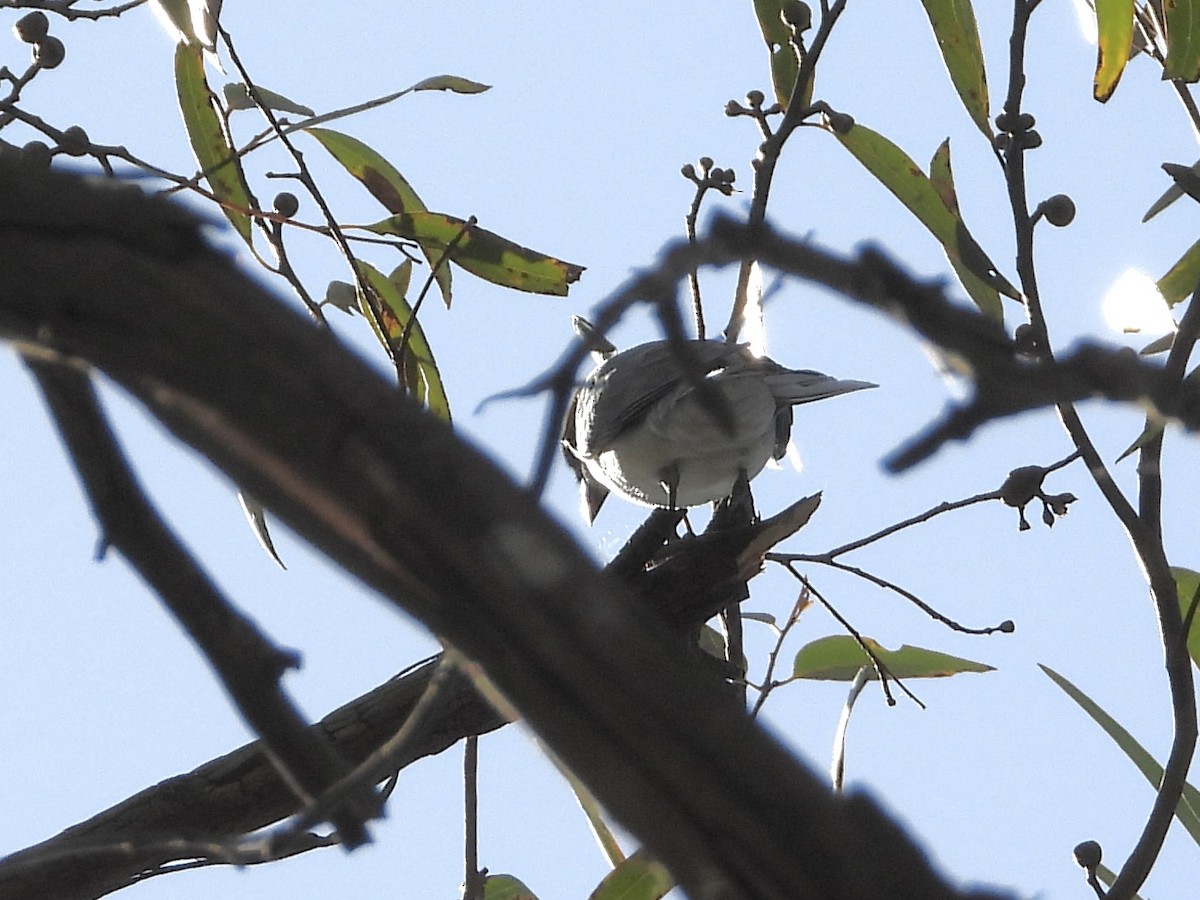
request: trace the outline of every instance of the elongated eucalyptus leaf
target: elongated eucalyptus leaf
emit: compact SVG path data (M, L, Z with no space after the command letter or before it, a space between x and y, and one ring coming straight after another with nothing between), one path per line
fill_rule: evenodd
M975 17L970 0L922 0L945 64L953 84L970 117L985 136L990 139L993 135L989 112L989 100L983 54Z
M589 896L589 900L659 900L674 887L674 883L665 868L648 856L644 850L638 850L614 867Z
M257 95L268 108L277 111L310 117L315 115L315 110L256 84ZM223 94L227 108L233 110L243 110L256 109L257 105L246 84L241 82L224 84Z
M180 43L175 50L175 77L178 101L188 137L200 168L213 193L222 203L222 210L237 232L251 246L251 218L244 210L257 208L257 204L250 193L240 161L233 148L217 110L216 99L207 83L201 47L196 44Z
M906 153L884 136L856 122L848 128L829 129L856 159L905 205L942 245L951 262L963 265L985 285L1006 296L1020 300L1020 294L1000 273L970 233L960 215L951 211L932 181Z
M1134 14L1134 0L1094 0L1097 19L1097 63L1094 81L1094 98L1101 102L1106 102L1115 90L1127 63L1133 34Z
M1106 886L1111 888L1116 879L1116 874L1101 863L1097 867L1096 871L1098 879ZM1131 900L1143 900L1140 894L1135 892L1131 896Z
M1172 567L1172 573L1175 579L1181 611L1186 620L1194 600L1200 591L1200 573L1193 570L1181 567ZM1190 657L1196 666L1200 668L1200 609L1193 616L1192 625L1188 633L1187 644Z
M1038 664L1042 671L1072 699L1106 732L1142 773L1156 791L1161 783L1163 768L1129 732L1069 680L1046 665ZM1176 810L1176 816L1195 842L1200 844L1200 793L1188 783Z
M564 296L568 293L569 286L578 280L584 268L523 247L498 235L454 217L434 212L420 212L397 215L365 227L373 233L394 235L416 241L423 247L435 248L439 256L448 251L450 261L477 276L495 284L528 292Z
M770 56L770 66L776 101L786 110L791 100L799 70L799 56L796 48L791 41L791 33L781 16L784 0L754 0L754 6L760 29ZM802 104L811 103L811 89L809 97L799 99Z
M484 882L484 900L538 900L537 896L519 879L509 874L500 874L496 875L488 875Z
M418 320L413 317L412 309L398 287L402 279L395 277L387 277L361 259L357 264L364 279L383 304L377 309L386 333L380 334L376 317L366 307L362 310L376 331L376 335L398 361L402 359L402 386L432 413L447 422L451 419L448 398L430 346Z
M872 667L871 660L853 637L846 635L833 635L810 642L798 651L793 662L793 677L814 680L853 681L864 666ZM887 667L894 676L901 679L944 677L967 672L981 673L995 670L992 666L927 649L905 645L896 650L889 650L871 639L865 637L864 642ZM878 675L873 670L868 678L877 679Z
M427 78L413 85L410 90L414 92L440 90L463 94L473 94L488 91L491 86L459 76L447 75L440 75Z
M251 495L241 490L238 494L239 503L256 538L265 552L283 569L287 568L275 548L270 533L265 510L261 503Z
M395 214L425 212L427 208L408 181L387 159L365 143L349 135L330 129L312 127L304 130L313 137L390 212ZM439 265L442 253L436 246L418 242L434 274L444 302L449 308L452 298L452 278L449 266Z
M1164 65L1164 77L1180 79L1187 82L1194 82L1200 79L1200 0L1163 0L1162 7L1165 15L1168 50Z
M1171 306L1191 296L1200 282L1200 240L1197 240L1156 284L1165 301Z
M947 253L947 257L964 288L980 310L1003 322L1003 307L998 291L975 274L973 270L958 259ZM961 221L951 164L949 139L945 139L938 149L930 163L930 182L949 211Z

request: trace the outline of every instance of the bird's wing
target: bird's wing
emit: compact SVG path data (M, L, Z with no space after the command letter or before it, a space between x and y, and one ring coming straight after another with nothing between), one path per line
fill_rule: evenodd
M655 404L674 393L684 393L687 389L686 361L681 359L679 349L666 341L657 341L632 348L609 359L591 374L576 396L584 426L577 435L576 448L587 457L602 452L630 428L643 421ZM684 354L691 355L701 379L746 359L745 351L738 346L710 341L691 341L685 344Z

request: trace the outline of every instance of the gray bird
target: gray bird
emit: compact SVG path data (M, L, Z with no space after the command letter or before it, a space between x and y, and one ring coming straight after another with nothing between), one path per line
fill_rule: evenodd
M680 348L662 339L615 354L606 340L595 338L598 355L607 356L576 391L566 418L562 442L565 456L579 479L585 516L591 522L610 491L640 505L673 508L692 507L729 497L739 477L753 479L770 460L783 457L790 437L793 406L875 386L869 382L837 379L812 370L790 369L751 353L747 346L713 341L691 340L682 346L689 363L682 362ZM689 379L687 365L696 373Z

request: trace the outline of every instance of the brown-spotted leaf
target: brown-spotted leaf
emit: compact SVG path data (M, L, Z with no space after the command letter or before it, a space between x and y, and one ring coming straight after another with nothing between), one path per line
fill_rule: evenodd
M368 288L373 291L380 302L362 310L375 331L378 339L388 347L393 358L404 361L400 368L403 388L432 413L447 422L451 419L448 398L431 348L420 324L399 287L407 281L404 272L394 272L391 277L385 276L369 264L359 259L357 266ZM383 325L386 333L380 334L379 324ZM366 298L360 298L360 304L365 305Z
M975 17L970 0L922 0L950 78L965 108L976 125L987 138L992 137L989 109L989 100L983 54Z
M397 215L365 227L374 233L394 235L418 242L422 247L435 249L439 257L449 251L449 260L474 275L495 284L534 293L564 296L584 271L584 267L557 259L519 245L496 234L451 216L430 212L417 212Z
M1133 38L1134 0L1094 0L1097 19L1097 63L1094 81L1094 99L1105 103L1115 90L1129 58L1131 43Z
M313 137L390 212L396 214L425 212L427 208L408 181L388 160L368 145L354 137L331 129L312 127L304 130ZM450 306L452 281L449 267L437 265L441 255L437 248L418 241L423 254L434 272L445 304Z

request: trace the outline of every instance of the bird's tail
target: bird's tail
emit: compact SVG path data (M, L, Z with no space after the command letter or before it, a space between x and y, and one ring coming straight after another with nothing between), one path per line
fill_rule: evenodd
M793 405L815 401L859 390L878 387L876 384L862 381L838 379L812 370L788 370L768 375L766 379L777 401Z

